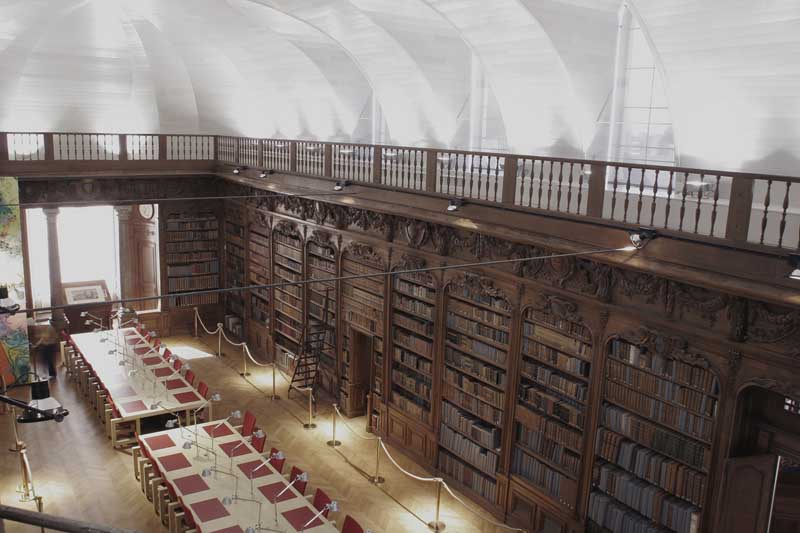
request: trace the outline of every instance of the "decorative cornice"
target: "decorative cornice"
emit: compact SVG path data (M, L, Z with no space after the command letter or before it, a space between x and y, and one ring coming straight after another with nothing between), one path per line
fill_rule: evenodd
M448 290L451 291L455 288L460 289L473 294L494 300L498 300L502 303L505 310L510 312L514 307L505 293L500 289L496 287L490 279L476 274L468 273L460 273L448 284Z

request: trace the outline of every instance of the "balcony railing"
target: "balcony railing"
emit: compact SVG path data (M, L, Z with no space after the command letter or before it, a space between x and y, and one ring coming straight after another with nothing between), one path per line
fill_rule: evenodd
M593 217L622 225L651 226L695 239L718 238L737 246L755 245L795 251L800 245L800 178L700 169L456 150L203 135L166 135L55 133L0 133L0 168L7 172L23 172L53 161L52 170L65 161L84 161L88 169L110 163L127 168L160 161L220 163L356 182L377 187L466 199L474 203L490 204L575 217Z

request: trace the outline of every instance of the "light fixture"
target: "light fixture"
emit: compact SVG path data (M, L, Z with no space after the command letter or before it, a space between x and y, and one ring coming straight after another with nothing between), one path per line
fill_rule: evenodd
M184 441L182 445L182 449L189 450L192 448L192 442L187 440L188 441Z
M227 496L222 499L222 503L224 506L228 506L232 504L233 500L230 496Z
M177 424L177 420L175 419L170 419L165 423L165 427L168 429L170 429L174 428ZM184 442L184 446L185 448L185 444ZM190 445L191 447L191 442Z
M240 174L240 168L236 167L237 168L234 168L232 172L237 175Z
M457 210L464 205L464 200L460 198L449 199L449 203L447 207L447 211L449 212L453 212Z
M796 281L800 281L800 254L790 254L788 258L791 266L792 270L789 275L789 279Z
M214 401L216 402L221 401L221 395L218 393L212 393L210 397L210 401Z
M9 297L8 286L0 286L0 315L5 314L14 315L20 309L20 305L15 302Z
M264 178L268 175L274 174L274 170L272 169L262 169L259 174L259 178Z
M334 186L333 190L336 191L341 191L346 187L352 184L351 183L348 179L343 181L337 181Z
M649 228L640 228L638 231L630 234L629 237L631 244L635 249L640 249L644 248L646 244L658 236L656 230Z
M0 400L4 402L24 409L23 414L17 416L16 421L20 423L30 423L51 420L60 422L70 413L58 401L50 396L49 383L45 380L41 380L30 383L31 389L31 401L26 404L24 402L4 396L0 396Z

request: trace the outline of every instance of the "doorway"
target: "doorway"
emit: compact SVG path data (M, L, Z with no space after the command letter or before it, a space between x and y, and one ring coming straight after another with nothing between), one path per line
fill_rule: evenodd
M370 384L374 379L371 372L372 366L373 336L350 326L350 338L352 342L352 350L349 363L349 380L352 386L351 400L352 404L352 412L357 416L364 416L367 412L367 395L370 389Z

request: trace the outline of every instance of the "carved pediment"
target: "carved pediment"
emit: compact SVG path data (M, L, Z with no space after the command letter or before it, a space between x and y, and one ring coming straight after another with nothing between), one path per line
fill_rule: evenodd
M328 231L320 229L313 230L307 240L321 247L330 248L335 254L336 250L336 246L333 234Z
M289 237L301 240L302 242L302 235L300 232L296 223L286 220L280 220L275 226L273 230L276 233Z
M534 311L545 313L553 316L557 318L562 319L579 324L583 324L583 318L578 312L578 305L574 302L559 296L547 294L539 294L535 301L530 307Z
M398 263L394 265L392 271L410 270L426 268L427 267L427 263L425 259L415 256L404 254L400 259ZM418 272L420 273L407 274L405 275L417 279L421 282L429 285L432 287L436 285L435 279L431 272Z
M385 270L386 264L383 256L376 252L372 246L361 243L351 242L353 243L348 244L344 253L359 261L370 265L381 270Z
M660 333L646 327L642 327L637 330L624 333L618 336L620 338L667 359L673 359L704 368L711 368L712 366L708 358L703 355L690 352L688 342L685 338L678 336L674 336Z
M478 298L475 299L488 298L500 302L503 308L509 312L513 309L513 305L504 292L495 286L491 279L476 274L466 273L461 273L451 281L448 287L449 291L460 290Z

